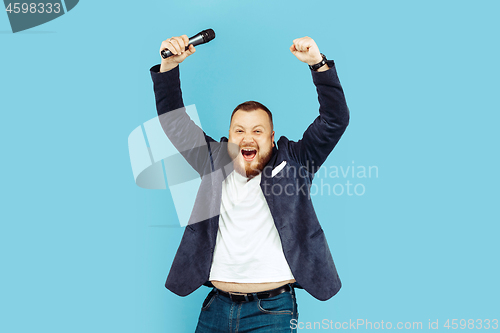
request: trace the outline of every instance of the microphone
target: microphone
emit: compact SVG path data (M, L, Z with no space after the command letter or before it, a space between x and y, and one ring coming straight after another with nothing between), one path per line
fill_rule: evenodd
M197 46L196 45L207 43L215 38L215 33L213 29L207 29L190 38L189 41L188 46L186 46L185 50L189 50L189 45ZM161 56L165 59L173 55L171 51L166 49L161 52Z

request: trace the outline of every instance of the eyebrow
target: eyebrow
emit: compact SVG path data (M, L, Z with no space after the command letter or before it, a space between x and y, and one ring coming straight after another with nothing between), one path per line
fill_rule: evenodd
M255 128L261 127L265 129L264 125L260 124L259 125L255 125L252 129L257 129ZM234 128L238 127L245 128L243 125L238 124L234 124Z

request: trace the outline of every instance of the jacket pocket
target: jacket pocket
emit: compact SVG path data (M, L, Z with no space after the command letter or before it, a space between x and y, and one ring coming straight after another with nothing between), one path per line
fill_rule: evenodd
M324 233L323 229L321 228L320 228L311 235L310 238L313 238L319 235Z

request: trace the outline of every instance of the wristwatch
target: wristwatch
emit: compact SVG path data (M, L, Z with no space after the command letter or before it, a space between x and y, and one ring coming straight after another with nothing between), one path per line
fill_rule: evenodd
M318 63L313 65L309 65L309 68L314 71L316 71L321 67L326 64L327 60L326 56L325 55L321 53L322 59L322 61Z

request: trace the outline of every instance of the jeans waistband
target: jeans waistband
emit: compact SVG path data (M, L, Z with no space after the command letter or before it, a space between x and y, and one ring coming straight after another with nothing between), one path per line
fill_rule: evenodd
M273 297L285 292L293 290L293 286L290 284L286 284L282 286L271 290L249 293L230 292L226 292L219 289L215 288L217 294L229 298L235 302L248 302L252 301L256 299L263 299Z

